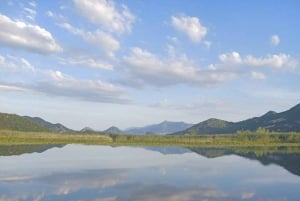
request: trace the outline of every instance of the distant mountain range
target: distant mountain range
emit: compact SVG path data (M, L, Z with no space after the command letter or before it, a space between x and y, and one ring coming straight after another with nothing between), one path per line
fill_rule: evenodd
M164 121L158 124L155 124L142 127L131 128L124 130L124 133L131 134L165 134L172 133L184 130L194 125L183 122L176 122Z
M218 119L209 119L205 121L199 123L183 131L175 133L173 134L180 134L184 135L186 134L190 135L209 134L227 134L234 133L240 130L247 130L254 131L258 129L256 128L262 127L267 129L271 131L284 132L300 132L300 103L290 109L281 113L277 113L273 111L268 112L260 117L256 117L242 121L236 122L230 122Z
M286 111L279 113L272 111L268 112L264 115L237 122L233 122L217 119L209 119L194 125L183 122L174 122L164 121L158 124L155 124L142 127L130 128L123 131L118 128L113 126L104 131L96 131L87 127L79 131L72 130L59 123L54 124L37 117L20 116L15 114L0 113L0 129L5 130L27 131L42 132L49 131L61 133L72 133L76 132L80 133L103 134L134 134L138 135L151 134L166 134L189 135L214 134L226 134L235 133L240 130L247 130L254 131L261 127L265 128L271 131L284 132L300 132L300 104L299 104Z

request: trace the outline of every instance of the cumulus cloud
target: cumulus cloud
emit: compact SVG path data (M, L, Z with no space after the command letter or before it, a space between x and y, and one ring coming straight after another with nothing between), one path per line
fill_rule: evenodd
M239 53L234 51L230 53L227 53L219 55L219 58L221 62L226 63L234 64L238 64L242 63L242 60Z
M278 35L272 35L270 39L271 44L274 46L275 46L279 45L280 41L280 39Z
M52 36L50 32L45 29L40 27L41 26L34 25L19 21L15 21L4 15L0 14L0 45L15 49L20 49L37 53L42 54L46 54L58 52L62 51L62 49L56 42Z
M139 84L139 86L144 85L161 86L165 86L179 84L186 84L198 86L209 86L214 85L234 77L234 73L226 71L222 71L207 69L200 69L196 67L193 61L189 59L184 55L178 57L176 56L172 56L172 54L170 58L163 59L152 53L146 50L137 47L131 48L131 54L123 59L131 78L130 80L134 82Z
M73 0L77 9L78 9L81 14L91 22L95 24L102 25L107 31L115 32L120 34L126 32L130 32L132 25L135 21L135 17L128 8L124 5L118 6L111 0L84 0L86 1L78 0Z
M289 55L288 54L280 53L281 54L268 55L264 57L255 57L251 55L247 55L243 57L237 52L233 51L234 52L222 54L218 57L222 63L230 64L234 64L245 65L256 67L268 67L278 69L292 69L297 67L298 63L298 61Z
M249 65L252 66L259 66L257 67L263 66L275 68L280 69L291 69L295 68L298 64L298 61L287 54L279 53L281 54L268 55L265 57L256 58L256 57L249 55L244 58L244 62Z
M110 57L114 57L115 52L119 50L120 46L119 41L114 38L111 34L104 32L100 30L97 30L93 32L82 30L84 29L79 29L74 27L68 23L63 23L59 25L73 34L81 36L85 41L99 48L103 51L104 51L106 55Z
M186 55L177 55L174 47L169 45L167 48L168 56L166 57L161 57L146 50L138 47L131 48L131 53L123 58L123 63L125 64L127 76L126 80L119 81L122 84L139 87L150 86L161 87L181 84L199 87L215 86L229 80L242 76L250 76L251 79L262 80L266 79L265 73L257 72L245 67L265 67L284 70L289 70L297 67L298 61L287 54L269 55L262 57L255 57L251 55L242 56L241 54L235 51L219 55L220 63L211 64L205 67L200 67L196 65L194 61L190 60Z
M184 15L181 15L177 16L172 16L171 19L172 26L177 30L187 35L192 42L198 43L206 36L207 32L207 28L201 24L200 19L196 17L192 17Z

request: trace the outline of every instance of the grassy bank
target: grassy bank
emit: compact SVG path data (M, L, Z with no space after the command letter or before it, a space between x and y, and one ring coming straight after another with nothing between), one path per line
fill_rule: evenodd
M195 136L183 135L166 135L162 136L154 135L100 135L78 134L64 134L45 132L26 132L2 130L0 133L0 144L69 144L73 143L78 144L113 145L127 145L164 146L168 145L181 146L300 146L300 133L244 133L220 135L199 135Z
M0 144L12 144L10 145L19 144L108 144L112 143L112 140L110 136L104 135L95 135L65 134L46 132L29 132L11 131L4 130L0 131Z

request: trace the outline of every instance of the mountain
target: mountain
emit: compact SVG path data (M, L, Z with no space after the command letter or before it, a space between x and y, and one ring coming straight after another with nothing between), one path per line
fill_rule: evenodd
M89 127L84 127L84 128L79 131L79 132L84 133L90 133L97 132L95 130Z
M121 134L124 132L118 128L114 126L111 127L103 131L103 133L110 134Z
M214 119L208 119L208 120L201 122L183 131L175 133L178 134L187 134L191 135L198 134L213 134L232 133L234 123L225 121L224 120Z
M163 134L172 133L184 130L194 125L183 122L176 122L164 121L158 124L149 125L144 127L130 128L125 130L124 132L130 134Z
M14 114L0 113L0 129L5 130L27 131L38 132L44 132L49 131L49 129L33 121L26 117L24 117Z
M53 132L63 133L67 133L74 132L74 131L70 129L59 123L54 124L44 120L44 119L37 117L32 117L26 116L24 117L30 120L43 127L44 127Z
M286 111L279 113L273 112L275 111L270 111L260 117L256 117L242 121L238 122L230 122L222 120L216 119L210 119L199 123L181 132L173 133L174 134L191 134L195 135L200 134L226 134L235 133L240 130L247 130L254 131L261 127L265 128L271 131L284 132L300 132L300 104L299 104Z

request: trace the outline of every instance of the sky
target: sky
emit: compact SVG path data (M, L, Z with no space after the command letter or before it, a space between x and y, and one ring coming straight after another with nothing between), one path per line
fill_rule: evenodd
M281 1L277 0L229 0L224 3L220 1L203 1L158 0L146 1L118 0L69 0L47 1L3 0L0 7L0 112L15 113L20 115L37 116L54 123L59 122L72 129L80 129L87 126L97 130L103 130L113 125L122 129L158 123L165 120L197 123L210 118L218 118L230 121L238 121L263 114L271 110L279 112L286 110L300 102L300 38L300 2L296 0Z

